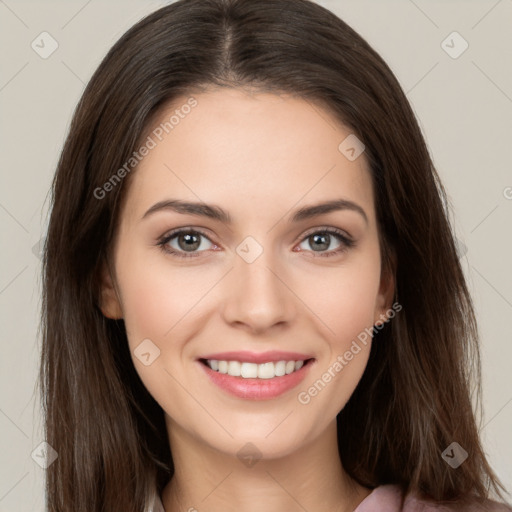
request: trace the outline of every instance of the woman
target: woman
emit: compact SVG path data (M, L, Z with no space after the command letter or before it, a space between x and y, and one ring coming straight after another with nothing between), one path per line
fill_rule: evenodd
M470 396L479 368L476 319L450 228L445 194L408 101L389 68L359 35L329 11L307 0L180 0L153 13L130 29L112 48L90 81L77 108L56 172L44 264L44 333L41 375L47 441L59 455L46 474L48 511L303 510L380 511L455 510L510 510L489 499L503 489L487 462L479 440Z

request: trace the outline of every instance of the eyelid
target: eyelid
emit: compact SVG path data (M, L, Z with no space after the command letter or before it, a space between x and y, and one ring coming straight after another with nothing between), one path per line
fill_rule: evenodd
M309 236L313 234L321 232L322 233L326 232L328 233L332 232L344 237L352 242L354 241L353 237L346 231L342 229L331 226L324 225L322 226L318 226L311 228L304 233L300 235L297 241L301 242L302 241Z
M351 235L344 230L330 226L326 226L322 227L315 227L303 234L299 241L299 245L307 240L311 236L315 234L327 234L338 239L339 243L341 244L339 248L333 249L326 251L316 251L308 250L304 251L300 248L300 252L305 252L309 257L316 258L326 258L340 256L356 246L356 242Z
M208 240L214 246L218 247L218 244L214 243L211 239L209 235L200 228L196 228L191 226L185 226L187 227L178 228L168 231L157 240L157 244L164 252L175 255L177 254L181 257L186 258L199 256L203 252L207 251L199 251L188 253L185 251L179 251L175 249L167 247L167 244L173 239L179 235L183 233L196 233L202 236Z

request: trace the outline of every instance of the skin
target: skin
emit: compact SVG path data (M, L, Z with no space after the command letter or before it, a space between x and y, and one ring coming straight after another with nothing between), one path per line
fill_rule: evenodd
M296 396L317 381L365 328L371 329L391 307L394 288L393 278L382 271L372 181L364 154L350 162L337 148L351 132L325 110L300 98L236 89L215 89L193 94L199 104L144 158L132 176L121 211L110 271L104 268L101 306L106 317L124 319L134 366L151 394L163 409L176 472L162 494L166 512L191 509L215 511L352 511L371 491L355 483L344 471L337 454L336 417L353 392L367 364L371 341L307 404L300 404ZM229 395L207 379L197 359L207 353L237 350L259 352L278 349L304 353L315 358L305 382L273 400L247 400ZM232 224L167 209L142 217L155 203L172 198L218 205L231 214ZM164 252L158 240L175 228L201 229L206 235L192 257L184 258ZM358 204L367 216L346 208L295 223L289 220L298 208L342 198ZM325 228L338 228L356 242L340 254L321 256L345 245L332 235L327 249L318 250L309 235L325 232ZM264 252L250 264L235 251L248 235L255 239ZM147 367L133 353L146 338L160 349L160 355ZM250 441L262 457L250 468L237 457L237 452ZM188 99L183 96L165 110L155 127ZM177 237L166 245L187 254Z

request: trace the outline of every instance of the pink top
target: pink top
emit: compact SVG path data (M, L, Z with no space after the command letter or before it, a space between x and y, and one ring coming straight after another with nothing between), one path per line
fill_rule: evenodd
M447 505L438 505L418 499L411 495L408 495L405 500L403 509L400 508L402 493L398 486L390 485L376 487L359 505L354 512L398 512L402 510L404 512L432 512L439 511L448 512L453 509ZM512 510L509 506L490 501L483 505L477 504L465 508L463 512L511 512Z
M418 500L410 495L406 497L403 509L400 509L401 497L401 491L398 486L390 485L376 487L361 503L353 512L449 512L452 508L445 505L435 505L422 500ZM489 500L486 505L475 505L470 508L466 507L464 512L512 512L512 508L506 505L500 504ZM151 512L165 512L161 499L157 498L155 505Z

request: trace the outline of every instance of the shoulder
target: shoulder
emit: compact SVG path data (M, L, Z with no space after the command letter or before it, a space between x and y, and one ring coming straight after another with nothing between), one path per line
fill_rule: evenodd
M489 500L481 501L474 500L470 503L465 504L464 506L445 503L437 503L427 500L422 499L412 494L406 496L403 508L401 508L402 498L402 491L398 486L392 485L385 485L375 488L360 504L354 512L372 512L376 510L380 512L455 512L459 511L470 512L512 512L512 507Z
M480 500L468 498L463 504L459 503L450 503L446 502L440 503L435 503L431 501L421 499L413 495L406 496L406 499L404 505L404 512L489 512L512 512L512 508L510 506L490 500Z

